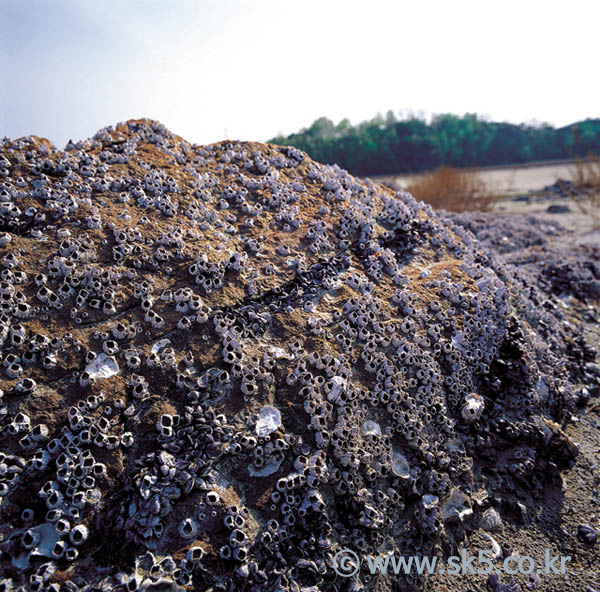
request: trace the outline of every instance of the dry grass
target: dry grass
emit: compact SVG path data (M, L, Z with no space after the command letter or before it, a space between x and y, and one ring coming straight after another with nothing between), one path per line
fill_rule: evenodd
M575 162L574 167L571 172L571 179L572 185L558 181L559 185L563 191L569 195L582 212L591 216L600 221L600 157L592 154L585 159L575 157Z
M497 198L487 185L481 176L475 170L458 169L448 166L443 166L433 171L418 176L407 186L407 190L417 199L430 204L433 208L459 212L470 210L489 211L493 206Z

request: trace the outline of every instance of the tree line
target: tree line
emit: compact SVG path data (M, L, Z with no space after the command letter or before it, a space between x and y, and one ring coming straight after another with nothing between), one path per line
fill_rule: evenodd
M460 116L445 114L435 115L429 123L415 115L398 119L391 110L385 117L379 115L368 121L353 126L347 118L337 124L324 117L318 119L309 127L286 137L279 136L269 141L276 144L293 145L308 153L314 160L329 164L336 164L359 176L419 172L445 165L460 167L504 165L542 160L568 158L600 153L600 119L588 119L560 128L543 123L521 124L488 121L474 114Z

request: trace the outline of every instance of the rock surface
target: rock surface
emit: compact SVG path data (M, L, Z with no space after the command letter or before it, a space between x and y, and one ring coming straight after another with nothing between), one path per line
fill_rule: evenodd
M135 120L99 131L93 138L58 151L35 136L0 144L0 329L3 381L0 414L0 567L4 588L104 590L274 590L383 589L390 583L361 570L349 581L334 571L336 552L348 548L362 555L447 553L458 547L476 518L470 501L477 492L508 515L518 513L521 500L535 502L545 482L573 463L578 449L559 427L579 398L581 383L597 389L593 350L557 307L553 280L499 260L466 229L468 222L443 218L407 194L354 178L337 167L319 165L294 148L235 142L193 146L152 120ZM419 576L389 576L406 590L421 585Z

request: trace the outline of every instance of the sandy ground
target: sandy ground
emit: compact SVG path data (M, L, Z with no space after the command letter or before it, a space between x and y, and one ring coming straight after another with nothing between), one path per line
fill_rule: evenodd
M577 246L585 244L600 246L600 211L593 215L583 210L572 200L553 196L535 195L524 196L518 200L511 198L500 199L495 207L495 211L507 214L534 215L539 218L553 222L558 222L570 232L560 236L556 239L568 245ZM570 211L565 213L548 213L548 208L554 205L567 206Z
M505 167L491 167L477 169L478 175L482 177L488 187L497 194L506 195L515 195L539 190L544 187L553 184L560 178L571 179L574 167L572 163L553 164L514 165ZM419 175L398 175L392 176L371 177L378 182L394 183L404 188Z

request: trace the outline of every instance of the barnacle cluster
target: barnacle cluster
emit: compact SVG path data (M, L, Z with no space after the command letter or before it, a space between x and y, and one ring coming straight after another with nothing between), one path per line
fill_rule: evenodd
M349 584L333 571L333 557L342 547L373 555L385 550L414 555L459 542L474 493L531 495L531 484L550 478L575 459L577 448L556 425L576 399L579 383L598 384L594 354L571 324L563 322L548 293L538 302L509 267L495 260L461 224L445 220L407 194L352 177L341 168L316 164L298 149L239 142L194 146L151 120L133 120L100 130L94 137L59 150L35 136L0 143L0 324L2 389L0 399L0 590L310 590L343 589ZM374 586L374 578L361 570L350 583L353 590ZM407 588L418 584L417 575L399 580Z

